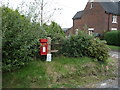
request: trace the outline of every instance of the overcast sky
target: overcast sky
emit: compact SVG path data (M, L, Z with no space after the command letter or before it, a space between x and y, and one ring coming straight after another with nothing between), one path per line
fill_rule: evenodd
M62 14L56 14L54 20L56 22L63 28L68 28L72 27L73 23L72 19L73 17L76 13L77 12L83 10L84 10L85 7L88 1L89 0L53 0L51 1L55 1L55 5L56 4L58 8L62 8L61 13ZM27 2L26 3L34 0L0 0L5 2L9 1L11 7L15 8L14 9L23 1ZM107 0L103 0L101 1L105 1ZM49 0L47 0L49 1L51 0ZM102 0L98 0L100 1Z
M59 0L59 2L58 2L60 7L64 8L63 9L61 15L58 16L58 18L56 18L56 22L60 23L60 25L64 28L68 28L72 27L73 23L72 19L73 17L76 13L77 12L83 10L84 10L86 4L88 0Z
M58 8L62 8L61 13L62 14L57 14L54 19L62 28L68 28L72 27L73 21L72 22L72 18L76 13L76 12L84 9L86 4L88 0L53 0L55 1ZM4 2L8 2L9 1L11 7L15 9L23 0L8 0L4 0ZM24 0L26 2L33 1L31 0Z

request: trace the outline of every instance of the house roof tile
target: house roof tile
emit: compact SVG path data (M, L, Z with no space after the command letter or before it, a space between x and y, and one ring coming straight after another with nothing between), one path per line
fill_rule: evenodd
M113 14L120 15L120 12L118 10L120 7L120 2L100 2L101 5L107 13Z
M73 18L74 19L80 19L82 17L83 11L78 11L80 12L77 12Z

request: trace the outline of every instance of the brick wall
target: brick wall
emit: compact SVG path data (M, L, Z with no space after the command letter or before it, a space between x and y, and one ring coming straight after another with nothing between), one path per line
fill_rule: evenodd
M118 30L120 30L120 16L118 16Z
M84 30L86 26L89 28L94 28L94 33L98 33L102 34L107 30L109 29L110 31L112 27L114 28L118 28L118 24L112 24L112 14L109 14L105 13L104 9L103 8L100 4L99 2L94 2L93 4L93 8L89 8L91 7L91 2L88 2L84 10L84 12L81 18L82 19L77 19L73 20L73 26L74 34L76 29ZM119 27L120 29L120 26Z
M68 36L72 34L73 34L73 27L72 27L68 29L65 34L67 35L65 36Z

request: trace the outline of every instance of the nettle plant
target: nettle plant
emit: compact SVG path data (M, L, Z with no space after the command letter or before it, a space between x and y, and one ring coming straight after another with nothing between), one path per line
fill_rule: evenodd
M89 35L81 31L80 31L78 35L74 35L69 38L68 37L65 41L64 39L64 43L62 43L62 48L60 52L62 53L60 54L62 54L69 57L81 57L86 56L94 58L99 61L106 61L109 55L108 54L109 49L107 45L103 42L99 41L101 40L97 38L92 37L94 36L89 36Z

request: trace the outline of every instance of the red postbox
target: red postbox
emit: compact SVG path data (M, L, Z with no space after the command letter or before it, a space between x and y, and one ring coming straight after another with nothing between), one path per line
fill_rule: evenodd
M48 39L41 39L39 40L40 42L40 55L47 55L48 51L48 43L47 45Z

